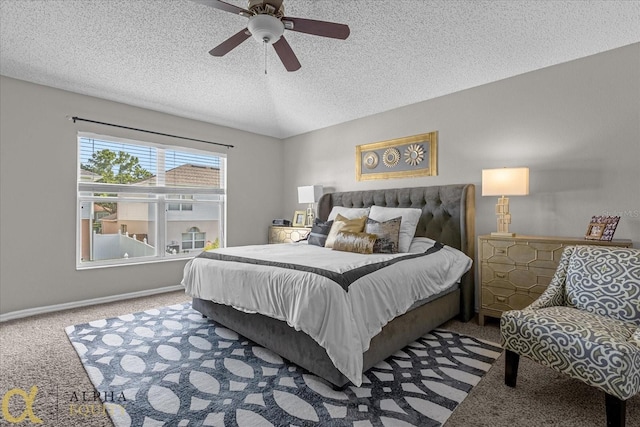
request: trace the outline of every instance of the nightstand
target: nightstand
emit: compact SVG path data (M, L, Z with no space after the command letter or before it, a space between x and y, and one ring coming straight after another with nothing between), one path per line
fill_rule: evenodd
M312 228L300 227L276 226L269 226L268 242L269 244L284 243L289 243L296 242L300 240L305 239L310 232Z
M479 316L479 324L484 326L485 316L500 318L503 311L525 308L540 296L548 286L554 274L565 246L580 245L592 245L632 247L632 241L627 239L616 239L609 241L587 240L583 238L549 237L518 235L514 237L499 237L481 234L478 238L479 276L481 305Z

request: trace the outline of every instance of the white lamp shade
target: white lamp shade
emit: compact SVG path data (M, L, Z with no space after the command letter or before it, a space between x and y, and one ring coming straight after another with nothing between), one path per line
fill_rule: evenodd
M314 203L319 200L323 193L323 187L320 185L314 185L310 186L304 186L298 187L298 203Z
M506 196L529 195L529 168L500 168L498 169L486 169L482 170L482 196Z

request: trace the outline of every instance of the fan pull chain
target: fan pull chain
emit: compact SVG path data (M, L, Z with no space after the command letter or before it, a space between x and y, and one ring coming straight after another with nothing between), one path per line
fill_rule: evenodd
M267 74L267 41L265 40L263 41L264 47L264 67L265 71L264 72L266 76Z

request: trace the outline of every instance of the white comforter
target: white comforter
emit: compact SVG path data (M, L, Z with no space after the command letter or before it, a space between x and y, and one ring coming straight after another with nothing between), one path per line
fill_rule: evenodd
M350 285L347 292L335 282L317 274L277 267L195 258L185 266L182 284L190 296L227 305L246 312L255 312L284 321L290 326L307 334L323 347L338 370L357 386L362 383L363 352L369 348L370 341L390 320L404 313L417 301L439 293L453 285L470 268L472 260L459 251L446 247L437 252L382 268L357 280ZM234 247L214 250L222 254L315 267L341 273L365 265L385 261L410 254L374 254L366 255L332 250L304 243Z

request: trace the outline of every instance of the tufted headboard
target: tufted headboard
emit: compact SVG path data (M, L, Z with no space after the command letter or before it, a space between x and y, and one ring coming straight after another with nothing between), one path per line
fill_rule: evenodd
M423 211L416 230L415 237L429 237L446 245L459 249L475 261L475 187L472 183L437 186L341 192L324 194L319 201L318 210L318 217L325 222L333 206L356 207L369 207L373 205L388 207L409 208L418 208ZM461 317L467 322L474 314L474 269L472 268L463 278L461 284Z

